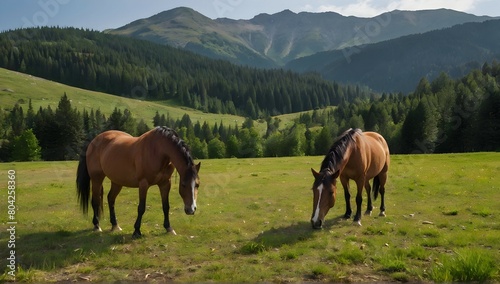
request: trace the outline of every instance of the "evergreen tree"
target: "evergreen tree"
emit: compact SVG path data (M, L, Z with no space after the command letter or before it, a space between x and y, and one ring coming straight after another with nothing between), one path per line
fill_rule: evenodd
M403 150L407 153L433 153L435 149L438 129L437 128L437 122L428 104L424 101L420 101L415 109L410 111L403 125L402 132Z
M33 100L29 99L29 105L25 120L26 128L31 129L33 129L35 125L35 113L32 105L32 101Z
M12 131L12 136L20 136L24 130L25 128L25 121L23 109L17 102L16 104L10 113L9 119Z
M230 158L235 157L240 157L239 152L239 141L235 134L231 134L227 140L226 145L226 156Z
M325 126L321 130L315 140L314 145L315 151L315 155L325 155L328 151L330 147L333 143L333 135L330 131L329 127Z
M141 119L139 123L137 125L136 135L139 136L149 131L150 129L143 119Z
M489 151L500 151L500 91L497 89L488 95L482 103L479 110L478 118L477 136L478 140L478 150Z
M54 145L56 150L54 158L57 160L69 160L78 159L80 154L83 141L82 120L80 115L76 109L72 109L71 103L66 94L64 94L61 98L55 113L56 128L58 129L58 133L54 140Z

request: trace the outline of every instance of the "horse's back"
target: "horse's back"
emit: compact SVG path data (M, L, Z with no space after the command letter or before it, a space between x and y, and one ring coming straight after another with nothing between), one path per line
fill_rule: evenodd
M102 156L105 151L109 149L110 145L123 143L131 140L135 138L127 133L120 131L115 130L111 130L102 133L96 136L91 142L88 147L86 152L87 158L93 158L93 156Z
M90 144L87 150L87 163L90 175L103 175L107 176L113 181L118 180L122 183L129 183L128 179L132 178L136 175L133 167L123 167L126 165L134 164L134 144L138 138L134 137L127 133L115 130L111 130L102 133L95 137Z

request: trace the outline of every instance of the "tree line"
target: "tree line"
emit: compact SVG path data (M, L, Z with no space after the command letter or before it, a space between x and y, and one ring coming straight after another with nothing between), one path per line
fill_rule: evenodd
M0 110L0 160L68 160L77 159L84 144L103 131L112 129L121 130L138 136L151 129L149 122L153 126L168 126L176 130L189 145L195 159L236 157L240 158L315 155L324 155L332 143L334 138L348 128L355 127L379 132L386 138L392 153L433 153L487 151L500 151L500 63L484 64L482 70L474 70L461 79L454 80L444 73L431 82L423 77L414 92L407 96L400 94L384 94L366 99L357 99L351 103L343 101L337 108L319 109L302 114L297 118L292 126L285 129L280 128L280 120L269 116L264 119L267 125L266 133L262 134L255 128L253 119L247 118L242 125L226 125L221 122L210 125L206 122L193 123L188 115L175 119L166 114L157 113L148 123L143 120L137 121L129 110L116 109L107 117L98 110L85 110L81 112L73 107L65 94L61 97L57 109L41 108L36 113L29 101L27 112L19 102L9 110Z
M485 151L500 151L500 65L497 61L490 64L485 63L481 69L474 70L462 78L454 80L445 73L441 73L436 79L430 82L425 78L421 79L414 92L408 95L400 93L376 95L368 100L358 99L351 103L343 102L336 109L321 113L302 114L296 122L305 124L307 128L312 129L317 126L316 133L328 132L337 135L349 127L356 127L366 130L376 131L382 134L388 142L392 153L439 153Z
M356 86L344 86L323 79L317 74L299 74L283 70L264 70L234 65L226 61L209 59L190 52L146 41L107 34L95 31L72 28L59 28L41 27L39 28L22 29L0 33L0 67L25 73L81 88L145 100L175 100L185 106L212 113L225 113L257 118L314 109L337 104L345 100L350 101L357 97L368 97L369 89Z

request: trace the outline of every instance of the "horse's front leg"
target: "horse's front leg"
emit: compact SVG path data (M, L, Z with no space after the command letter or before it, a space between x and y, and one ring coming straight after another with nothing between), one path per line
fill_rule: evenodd
M176 233L172 227L171 227L169 219L169 194L171 187L171 176L174 170L174 167L171 163L167 168L166 174L166 178L165 182L158 184L159 187L162 200L162 205L164 216L164 223L163 225L167 232L171 233L176 236Z
M166 230L174 235L176 235L176 233L172 227L171 227L169 219L169 194L171 186L170 180L164 184L160 185L159 185L162 201L162 207L164 215L164 221L163 225Z
M365 187L367 195L367 210L365 211L365 215L371 216L373 208L371 194L371 187L368 180L367 182L366 180Z
M142 236L142 234L140 230L142 219L143 214L145 213L146 205L146 201L147 191L149 187L149 185L147 181L144 180L140 182L139 187L139 196L138 215L136 221L134 225L134 229L133 238L138 238Z
M357 186L356 203L357 206L356 210L356 214L354 219L354 223L355 223L360 226L361 226L361 218L362 198L362 193L364 185L364 179L362 179L357 181L356 182Z
M348 219L351 217L352 211L350 201L349 182L348 178L341 176L340 178L342 185L344 189L344 193L346 205L346 211L343 218Z

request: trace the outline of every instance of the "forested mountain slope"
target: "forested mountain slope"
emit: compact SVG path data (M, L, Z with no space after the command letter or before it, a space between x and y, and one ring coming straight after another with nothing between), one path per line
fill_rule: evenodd
M234 65L226 61L210 59L187 51L146 41L85 30L70 28L49 28L45 27L4 32L0 34L0 67L22 72L78 87L145 100L158 100L175 99L182 105L209 112L218 113L238 114L255 118L264 116L302 111L340 103L344 99L351 100L356 97L366 96L367 92L358 87L345 87L323 79L316 75L299 75L290 71L278 70L262 70Z
M491 62L500 58L500 20L491 20L480 23L468 23L444 29L421 34L407 36L374 44L321 53L295 60L288 64L287 68L300 72L309 72L313 71L321 73L323 77L337 82L363 84L377 91L408 93L414 89L421 77L425 77L429 80L436 78L441 72L445 72L453 78L458 78L464 76L474 68L480 68L484 62Z

